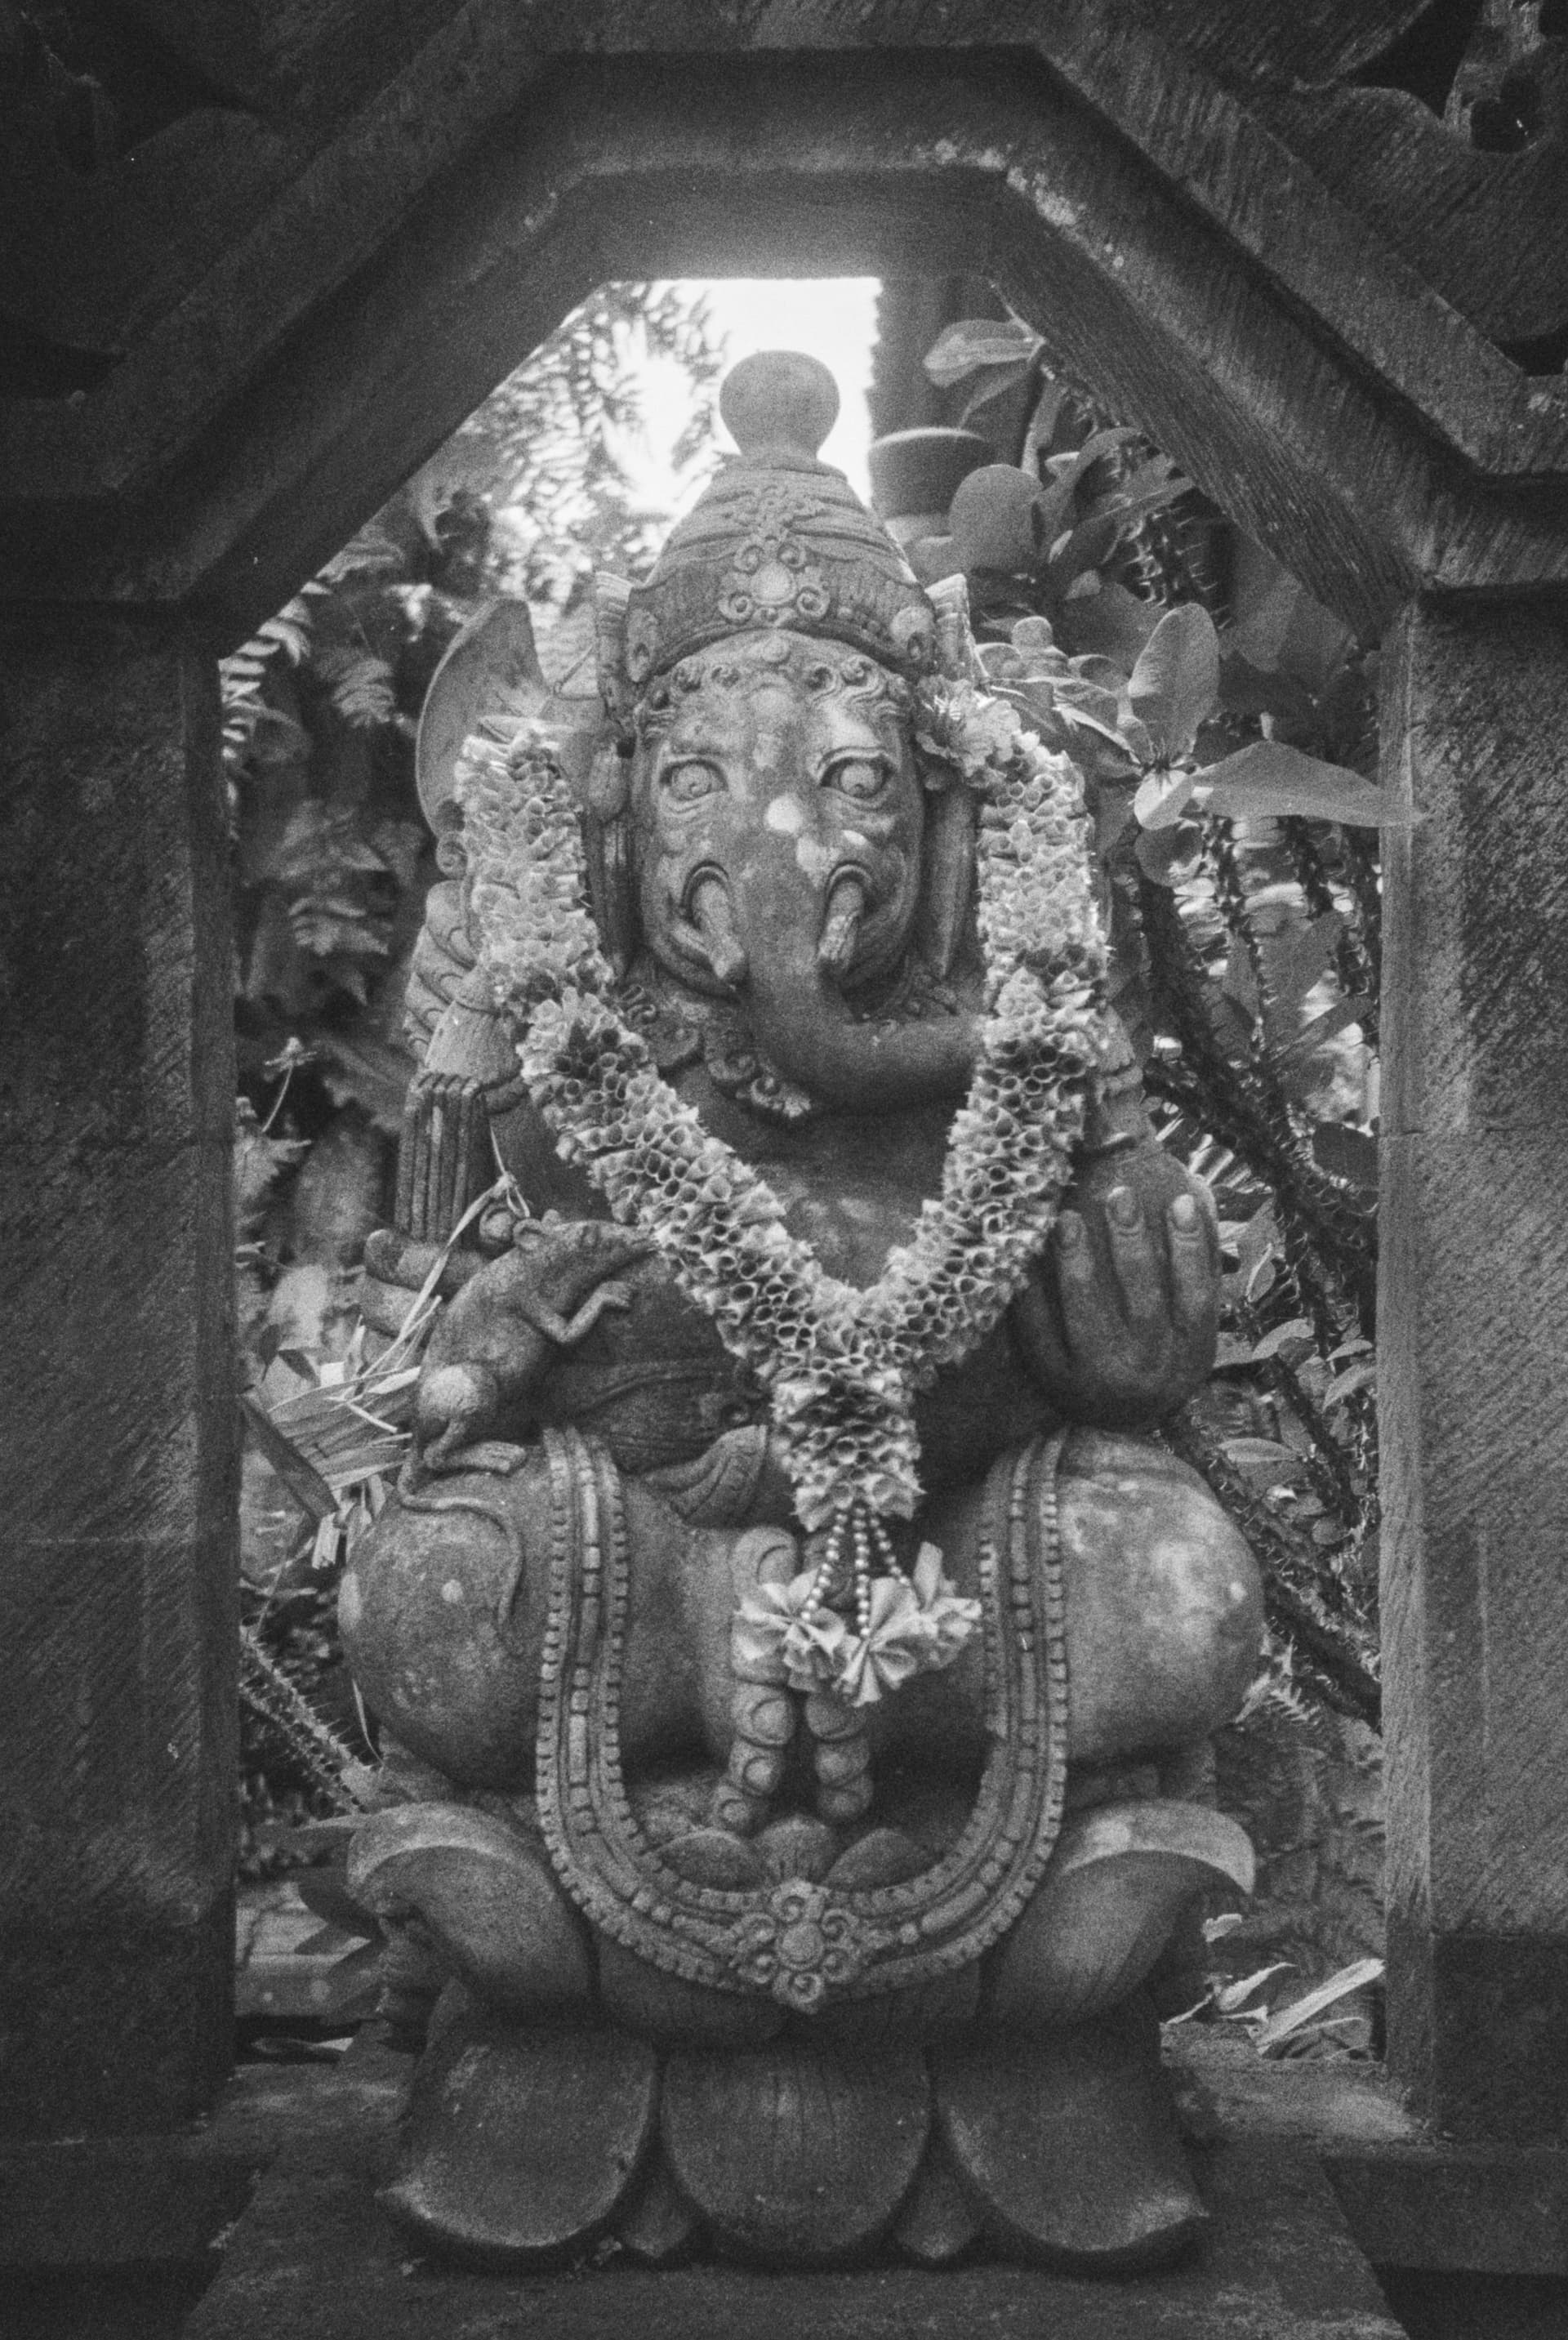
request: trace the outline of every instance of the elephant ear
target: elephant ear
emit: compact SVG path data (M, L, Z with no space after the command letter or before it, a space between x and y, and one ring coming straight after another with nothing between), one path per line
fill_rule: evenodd
M504 743L524 719L538 719L558 742L564 768L580 800L586 800L594 758L610 735L610 722L599 698L553 693L540 665L528 606L521 599L502 598L486 604L454 640L435 672L421 715L416 749L416 777L422 809L438 838L457 826L456 771L465 740L477 733Z
M523 717L538 714L550 693L537 655L529 610L521 600L505 598L486 603L453 640L432 678L421 715L416 745L416 778L422 807L432 828L439 837L455 826L456 769L465 739L479 730L499 739Z
M617 750L617 728L600 697L559 694L551 689L539 660L527 603L511 597L488 603L454 640L433 677L421 718L416 751L416 773L422 809L441 842L440 863L449 878L461 876L461 815L456 799L456 770L466 739L477 734L504 743L525 719L538 719L555 740L568 780L582 808L585 852L590 899L610 957L620 971L629 967L633 947L629 850L625 829L626 765Z

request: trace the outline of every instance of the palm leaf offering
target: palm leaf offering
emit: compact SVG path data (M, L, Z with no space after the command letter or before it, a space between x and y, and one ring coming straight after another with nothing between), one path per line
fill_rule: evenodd
M387 1374L373 1366L341 1380L324 1378L264 1413L251 1401L246 1418L255 1427L258 1413L264 1423L263 1450L293 1492L295 1481L273 1458L279 1449L297 1465L303 1462L334 1501L354 1492L373 1477L396 1475L411 1443L408 1426L419 1369L417 1363L407 1363Z

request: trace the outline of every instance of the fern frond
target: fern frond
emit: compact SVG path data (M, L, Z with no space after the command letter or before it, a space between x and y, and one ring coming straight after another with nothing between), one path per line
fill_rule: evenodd
M377 729L392 722L397 711L394 674L389 660L365 647L342 644L319 647L314 662L315 669L327 684L332 705L343 720L357 729Z
M269 1724L315 1787L341 1810L352 1811L367 1808L371 1776L272 1658L251 1626L241 1623L241 1698Z

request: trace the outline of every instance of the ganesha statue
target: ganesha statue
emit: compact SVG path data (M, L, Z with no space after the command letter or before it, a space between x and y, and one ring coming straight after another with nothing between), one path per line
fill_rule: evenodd
M1079 774L983 686L960 578L922 588L883 525L818 455L838 394L815 362L775 352L733 371L721 406L738 445L640 586L598 580L598 697L551 693L517 605L501 604L456 645L432 687L419 755L442 864L410 984L419 1055L400 1162L397 1222L367 1246L366 1314L389 1333L440 1300L413 1395L408 1463L342 1585L343 1643L382 1741L379 1798L354 1839L350 1883L389 1932L388 2012L422 2042L385 2204L429 2247L486 2265L543 2266L609 2245L650 2265L700 2252L799 2267L992 2251L1079 2269L1147 2266L1186 2247L1205 2219L1161 2075L1157 2000L1204 1894L1249 1889L1247 1839L1206 1794L1209 1735L1235 1711L1257 1660L1261 1592L1249 1551L1201 1482L1154 1434L1213 1363L1219 1246L1209 1197L1156 1143L1113 1013Z

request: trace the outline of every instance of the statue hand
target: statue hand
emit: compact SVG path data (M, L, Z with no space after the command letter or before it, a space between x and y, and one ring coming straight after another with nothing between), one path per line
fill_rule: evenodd
M1049 1248L1014 1306L1013 1323L1032 1373L1064 1417L1107 1427L1140 1427L1152 1423L1193 1393L1212 1368L1217 1333L1219 1272L1217 1232L1207 1192L1162 1156L1132 1164L1101 1192L1077 1190L1061 1214Z

